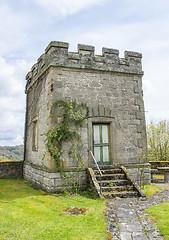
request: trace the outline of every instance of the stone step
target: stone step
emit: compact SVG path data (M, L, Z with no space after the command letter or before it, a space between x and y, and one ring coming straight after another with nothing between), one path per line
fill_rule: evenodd
M117 198L115 197L122 198L126 198L139 197L139 196L138 192L134 191L128 191L124 192L102 192L102 193L105 198Z
M111 186L109 185L117 186L130 185L130 182L126 179L121 179L119 180L102 180L102 186Z
M102 193L105 198L115 198L117 197L122 198L126 198L139 197L139 196L138 192L133 189L135 189L133 185L129 180L127 180L126 176L120 168L116 167L117 168L110 166L100 166L101 171L103 175L102 178L101 184L102 188ZM98 180L99 186L100 184L100 175L98 169L94 168L93 170L96 178Z
M122 179L126 179L126 178L125 174L105 174L102 176L102 180L111 180L109 181L113 180ZM97 180L99 181L100 179L100 175L95 175Z
M122 173L122 169L101 169L102 174L115 174ZM95 175L99 175L99 171L98 170L94 170Z
M110 187L112 186L102 187L102 192L118 192L129 191L133 191L134 190L134 186L130 185L129 186L127 185L123 186L114 186Z
M101 170L104 169L114 169L115 167L111 165L99 165L99 167ZM97 170L97 168L95 164L93 167L93 170Z

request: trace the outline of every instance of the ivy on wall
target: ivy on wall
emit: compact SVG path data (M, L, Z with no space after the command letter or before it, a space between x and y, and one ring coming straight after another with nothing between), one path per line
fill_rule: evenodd
M88 118L89 110L86 104L82 103L77 105L76 101L71 101L57 100L52 103L52 105L49 117L53 119L55 118L55 116L54 112L58 110L63 112L62 113L60 119L61 119L59 123L58 122L51 127L45 135L46 137L45 141L45 145L47 150L50 154L52 158L56 163L56 166L59 171L62 172L63 166L62 161L61 159L63 154L63 150L62 147L64 142L67 142L71 140L73 143L73 148L69 150L69 153L74 153L74 158L78 161L79 157L81 157L77 153L77 146L78 148L77 142L81 142L81 137L78 133L77 131L80 126L81 126L83 121ZM73 125L76 130L72 130ZM45 153L43 159L45 158L46 152Z

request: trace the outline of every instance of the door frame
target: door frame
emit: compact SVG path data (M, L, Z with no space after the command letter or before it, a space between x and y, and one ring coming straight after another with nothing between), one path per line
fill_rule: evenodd
M93 140L92 127L93 123L98 123L102 124L106 123L110 125L110 163L111 165L115 165L116 163L116 155L115 138L115 130L114 117L91 117L93 118L88 118L88 149L92 151L93 153ZM88 153L88 157L89 161L88 162L88 167L93 167L94 163L90 153Z
M92 123L92 134L93 150L93 154L95 157L95 153L94 148L96 147L100 148L100 161L96 162L100 165L110 165L111 161L110 162L111 154L111 150L110 133L110 123ZM98 143L94 144L94 126L99 126L99 133L100 143ZM108 131L108 141L107 143L103 143L103 127L104 125L108 127L107 129ZM104 161L103 150L104 146L105 147L107 146L108 148L108 157L109 161ZM96 160L98 160L97 158Z

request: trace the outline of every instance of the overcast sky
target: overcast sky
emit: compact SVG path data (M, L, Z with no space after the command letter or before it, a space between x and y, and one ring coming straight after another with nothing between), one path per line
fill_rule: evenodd
M64 41L69 42L69 51L77 51L77 43L87 44L95 46L95 54L101 54L102 47L114 48L120 50L120 56L123 57L126 50L139 52L143 54L143 69L145 73L143 79L143 85L146 115L146 122L151 120L156 121L163 119L169 120L169 0L106 0L0 0L0 104L0 145L15 145L23 143L25 106L25 96L24 92L25 84L25 76L35 62L44 51L50 41Z

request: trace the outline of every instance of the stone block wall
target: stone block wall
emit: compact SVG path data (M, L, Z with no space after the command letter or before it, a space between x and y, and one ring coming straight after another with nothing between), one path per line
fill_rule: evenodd
M33 88L29 89L31 90L27 92L27 105L26 124L25 128L26 133L25 142L25 157L27 161L32 163L36 163L36 165L40 166L42 165L42 161L43 155L46 149L45 148L44 139L45 141L45 135L44 135L48 130L50 126L50 119L48 118L50 110L48 104L49 106L50 97L48 94L48 84L45 76L38 80L40 81L35 81ZM33 143L33 138L34 124L37 123L37 146L38 147L34 148ZM45 164L46 166L50 165L48 163L48 159L46 159Z
M68 175L67 176L67 178L65 178L61 177L60 173L55 170L51 171L50 169L50 171L46 169L40 168L36 166L31 164L27 164L24 168L24 179L25 179L33 183L33 185L37 188L39 188L51 193L54 192L68 190L71 188L77 188L81 190L83 190L87 188L86 172L85 170L76 172L76 170L72 171L64 171L64 174Z
M146 164L141 164L129 165L125 166L128 172L135 182L139 185L144 183L145 184L151 184L151 165L148 163L144 163Z
M12 162L0 162L0 178L22 178L22 167L23 163L22 162L18 162L12 161L14 162L10 161Z
M25 171L31 165L31 171L25 172L26 178L30 178L29 175L37 167L41 167L43 155L46 150L44 142L45 138L44 134L47 132L54 122L59 124L61 117L61 112L56 112L52 119L48 118L51 106L53 101L60 99L73 101L74 100L78 103L86 103L89 108L89 116L83 123L78 132L81 136L83 144L82 157L85 168L92 167L93 163L89 155L89 150L92 150L92 122L110 123L111 153L111 165L127 165L140 164L140 160L139 156L146 154L147 149L145 120L143 96L142 91L142 78L143 74L141 60L143 56L139 53L126 51L123 58L119 58L119 51L116 49L102 48L102 55L95 55L93 46L79 44L77 53L67 51L69 43L61 42L51 42L26 77L27 83L26 87L27 101L27 106L25 136ZM71 141L63 144L63 148L64 152L62 158L65 167L65 171L70 171L77 166L75 160L70 157L68 153L71 146ZM46 169L54 169L56 164L53 164L50 156L47 153L43 163ZM36 122L37 124L37 147L33 147L33 129ZM32 181L36 178L33 174Z

